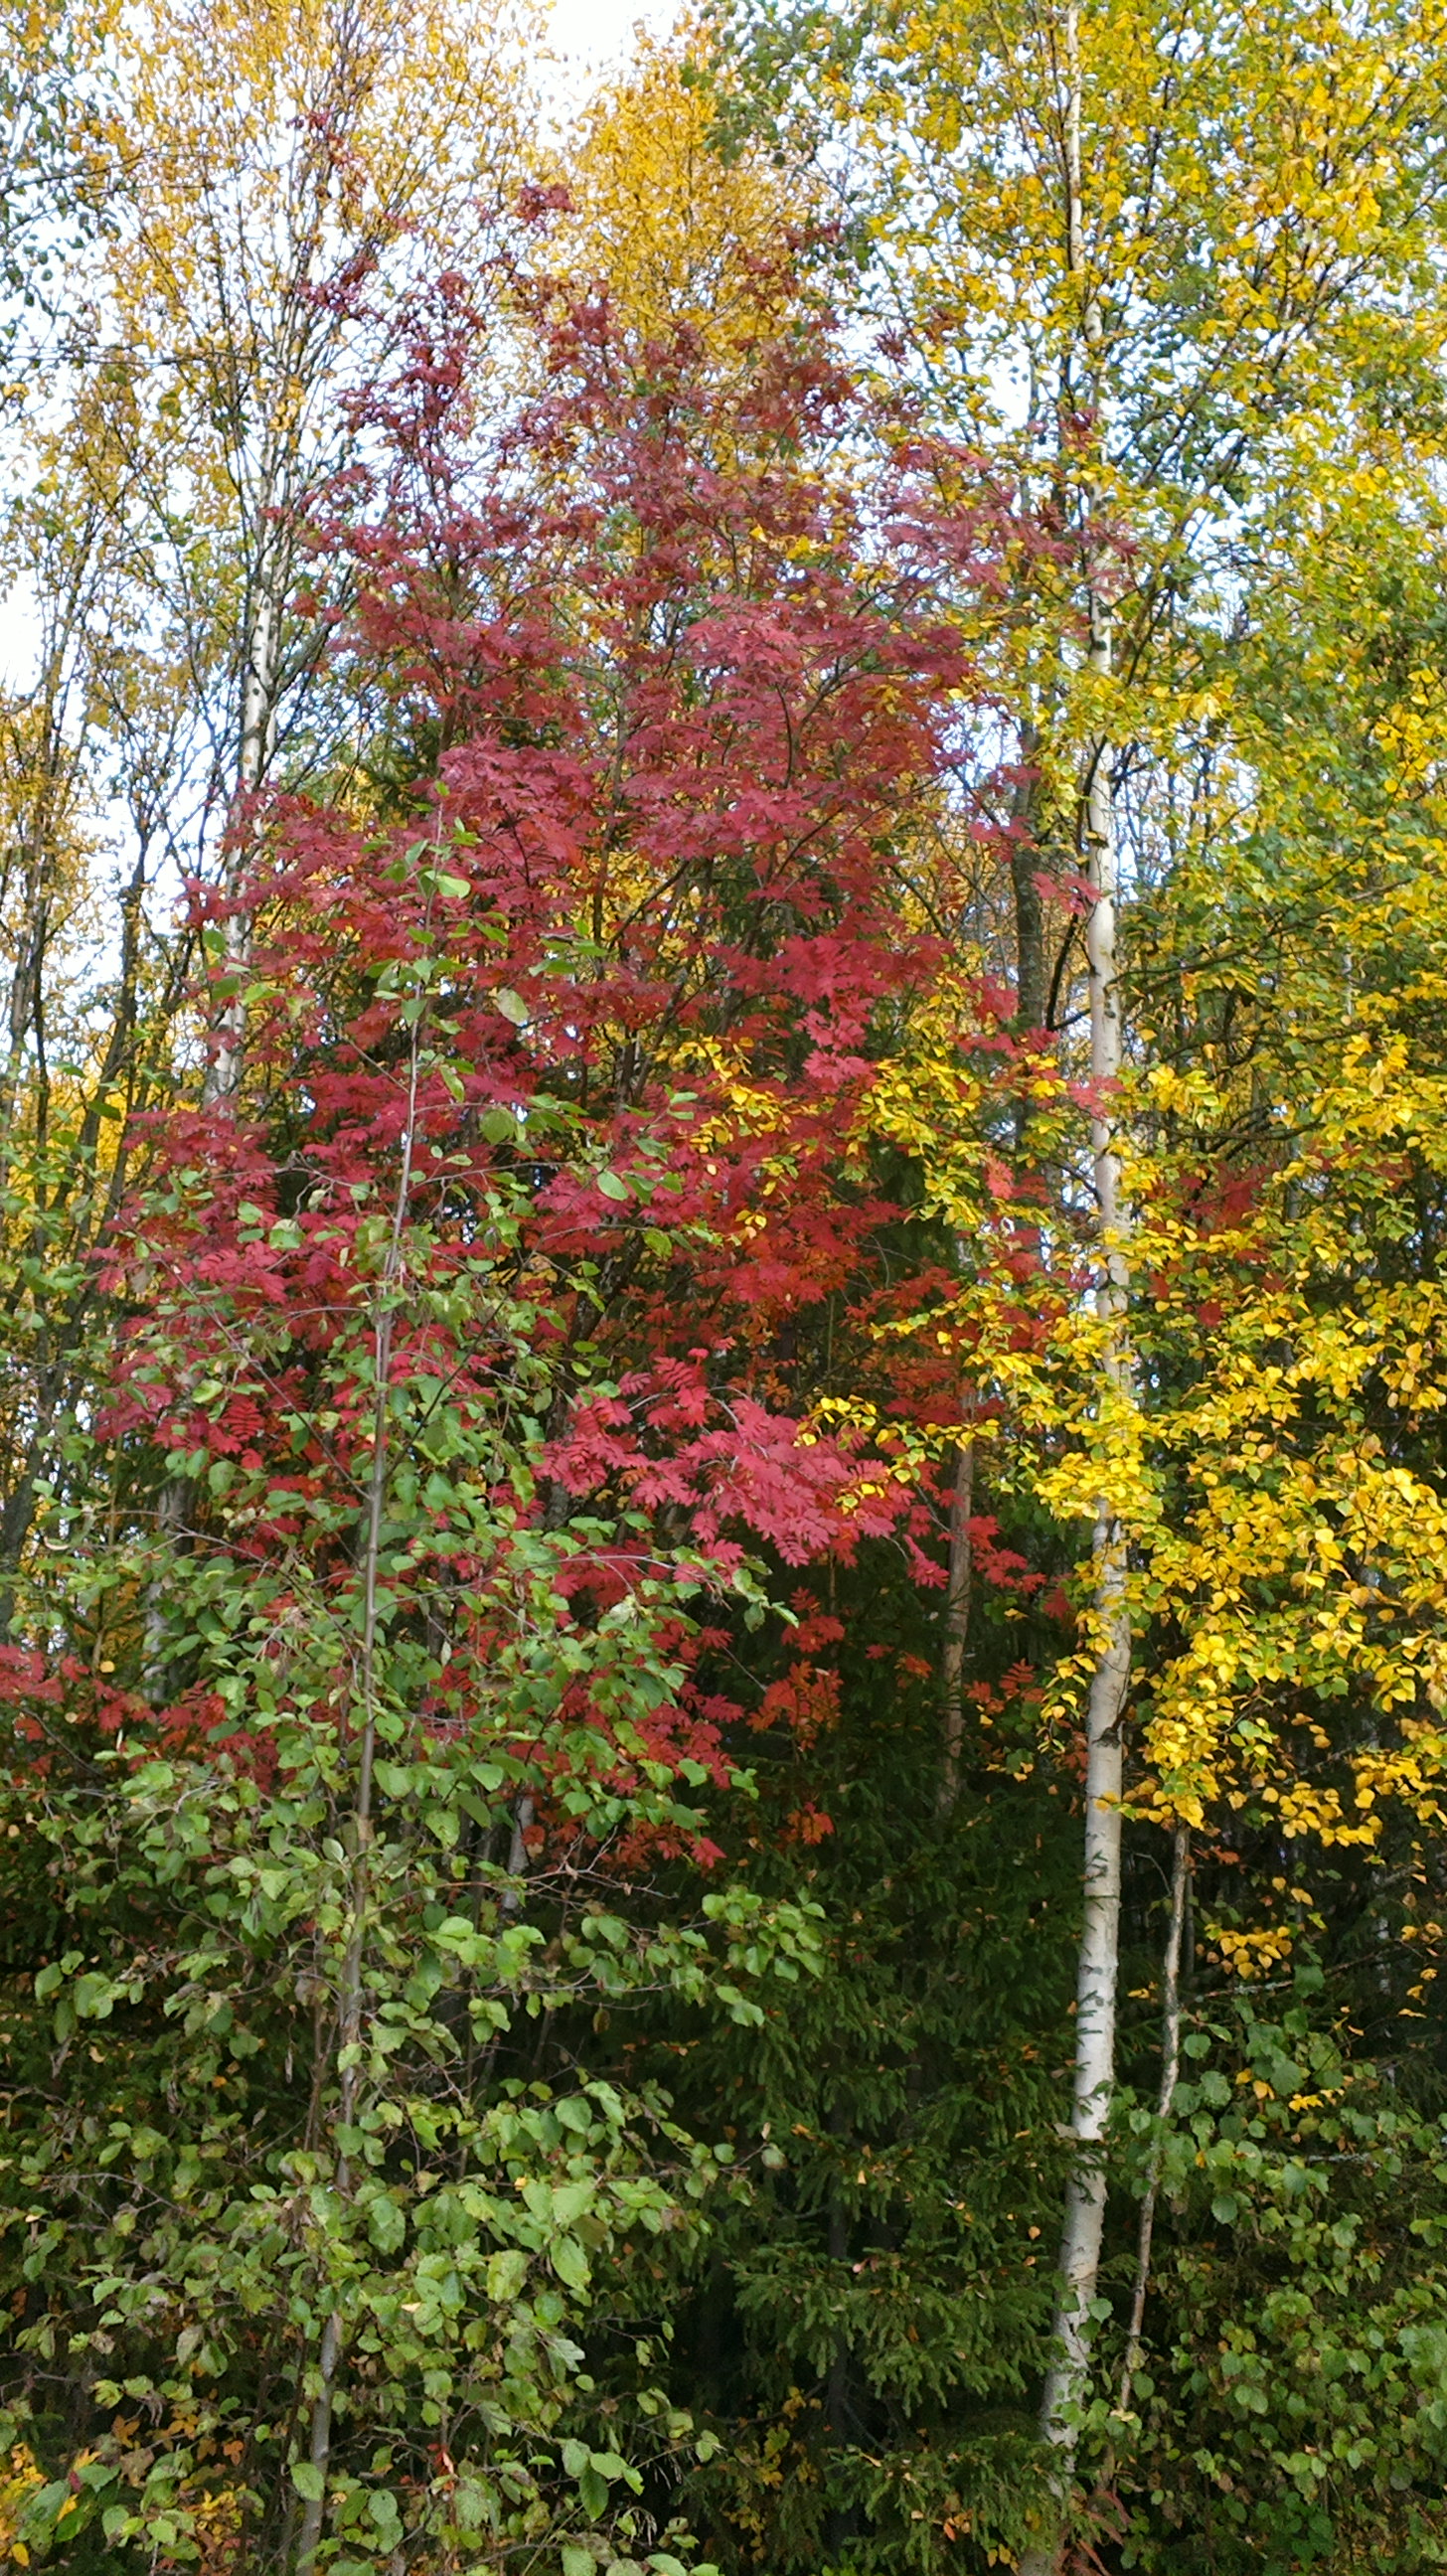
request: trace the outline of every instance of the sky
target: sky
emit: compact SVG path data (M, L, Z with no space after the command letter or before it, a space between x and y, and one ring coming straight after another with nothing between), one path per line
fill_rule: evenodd
M554 0L551 23L553 40L559 51L581 68L610 62L628 53L634 24L641 23L661 33L678 13L672 5L660 5L660 0Z

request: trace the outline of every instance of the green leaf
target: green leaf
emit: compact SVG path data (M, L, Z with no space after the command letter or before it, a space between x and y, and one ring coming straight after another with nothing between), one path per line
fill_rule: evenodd
M566 2234L554 2239L548 2249L550 2263L557 2277L569 2287L580 2292L588 2288L590 2280L590 2271L586 2254L576 2239Z
M605 1169L597 1174L597 1186L603 1195L616 1202L627 1202L631 1195L628 1183L615 1173Z
M494 2252L487 2260L486 2285L488 2300L499 2305L507 2305L515 2301L523 2286L527 2270L527 2255L519 2249L507 2248Z
M596 2576L596 2561L592 2551L576 2543L564 2543L561 2552L562 2576Z
M387 2194L380 2194L369 2203L367 2215L368 2234L373 2244L383 2253L393 2253L400 2248L406 2236L406 2221L404 2211Z
M552 2214L555 2222L565 2228L570 2226L589 2209L596 2195L596 2185L590 2177L575 2182L554 2186L552 2193Z
M496 1006L500 1013L513 1024L520 1027L526 1025L530 1017L528 1005L517 993L509 988L501 988L494 995Z
M325 2481L321 2469L312 2462L298 2462L292 2464L290 2472L292 2482L297 2492L307 2502L318 2503L322 2501L325 2493Z

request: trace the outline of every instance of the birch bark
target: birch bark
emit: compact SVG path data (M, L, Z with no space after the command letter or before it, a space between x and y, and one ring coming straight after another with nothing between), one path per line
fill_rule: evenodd
M1093 1606L1099 1646L1087 1708L1082 1930L1077 1964L1071 2160L1061 2237L1051 2359L1041 2403L1041 2434L1053 2454L1054 2527L1021 2561L1021 2576L1053 2576L1059 2562L1078 2441L1078 2417L1088 2383L1091 2315L1098 2280L1107 2200L1104 2149L1114 2092L1122 1848L1123 1725L1132 1653L1125 1530L1108 1493L1097 1502L1093 1541ZM1113 1127L1113 1100L1123 1063L1117 939L1117 864L1108 741L1098 737L1089 750L1079 815L1080 859L1093 896L1087 929L1092 1110L1090 1138L1097 1251L1096 1305L1103 1329L1098 1402L1107 1416L1130 1396L1132 1376L1127 1326L1130 1227ZM1081 164L1081 71L1077 0L1069 0L1065 15L1064 145L1068 267L1077 298L1079 337L1097 408L1103 331L1098 288L1087 272ZM1112 664L1112 615L1093 573L1087 573L1088 672L1108 679Z

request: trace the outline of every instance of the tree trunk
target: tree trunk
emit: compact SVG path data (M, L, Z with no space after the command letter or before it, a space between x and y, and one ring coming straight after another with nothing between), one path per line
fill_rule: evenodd
M1082 1930L1077 1969L1071 2166L1062 2231L1050 2364L1042 2397L1041 2434L1053 2453L1054 2510L1046 2536L1020 2562L1022 2576L1054 2576L1062 2552L1078 2439L1078 2416L1087 2392L1092 2304L1096 2295L1106 2208L1105 2141L1114 2095L1122 1844L1122 1729L1133 1647L1127 1583L1127 1536L1107 1493L1097 1505L1093 1544L1093 1604L1098 1646L1087 1711ZM1112 1122L1122 1059L1116 911L1117 880L1108 741L1099 737L1089 753L1080 807L1081 865L1094 894L1086 934L1090 1010L1091 1150L1097 1226L1097 1309L1103 1328L1098 1409L1107 1420L1133 1391L1125 1312L1130 1288L1129 1231ZM1078 11L1072 0L1065 15L1065 147L1068 267L1079 294L1079 329L1088 366L1097 363L1103 328L1097 293L1086 272L1080 150L1081 96ZM1087 564L1088 671L1104 679L1112 668L1110 607Z
M1082 1931L1077 1970L1074 2086L1071 2128L1074 2147L1059 2258L1059 2295L1052 2329L1056 2353L1047 2376L1041 2412L1041 2433L1057 2454L1056 2484L1063 2512L1074 2464L1076 2411L1085 2395L1091 2303L1096 2292L1106 2205L1103 2147L1113 2099L1122 1843L1122 1724L1131 1666L1132 1634L1127 1595L1127 1536L1107 1498L1098 1508L1093 1541L1093 1604L1099 1644L1087 1712ZM1110 1123L1110 1089L1120 1074L1121 1042L1115 942L1114 869L1105 745L1098 746L1085 802L1088 873L1096 894L1086 938L1090 977L1093 1163L1099 1227L1098 1310L1107 1332L1101 1362L1101 1405L1108 1413L1131 1392L1131 1367L1125 1329L1128 1224ZM1058 2534L1049 2547L1021 2559L1021 2576L1053 2576L1059 2553ZM1108 668L1109 623L1092 619L1092 649Z
M1170 1920L1163 1965L1162 1992L1162 2064L1156 2116L1161 2128L1171 2115L1179 2074L1181 2038L1181 1961L1190 1885L1190 1827L1179 1823L1174 1834ZM1129 2413L1134 2376L1142 2360L1142 2333L1149 2286L1153 2232L1163 2155L1163 2140L1159 2129L1151 2152L1138 2232L1136 2273L1126 2355L1116 2409L1123 2416Z
M1019 775L1011 798L1010 870L1013 902L1016 976L1016 1024L1023 1033L1040 1029L1048 1016L1044 902L1038 881L1041 869L1041 856L1036 837L1039 804L1038 735L1033 724L1024 723L1021 730Z
M350 1928L340 1977L336 2020L338 2107L332 2135L350 2130L356 2121L361 2075L377 1728L377 1650L381 1616L380 1551L390 1460L389 1396L395 1313L403 1289L416 1141L422 1029L420 1012L411 1029L406 1116L388 1246L375 1296L373 1321L374 1403L371 1462L362 1545L363 1613L359 1684L361 1723L356 1737L357 1781L351 1819ZM313 2492L306 2498L296 2548L293 2576L312 2576L323 2532L337 2384L346 2345L345 2321L339 2307L327 2315L320 2339L307 2447ZM334 2160L335 2188L343 2202L352 2196L349 2153L339 2148Z
M263 496L253 601L244 644L236 777L228 808L227 845L222 884L228 907L224 927L223 972L227 980L226 996L216 1019L203 1096L208 1106L233 1100L240 1086L244 1062L245 1006L242 984L251 960L252 913L240 903L246 877L251 804L268 771L275 747L284 561L274 532L266 525L271 505Z
M941 1816L953 1811L958 1795L964 1721L963 1684L972 1590L972 1556L970 1523L973 1507L975 1442L966 1428L959 1441L950 1513L948 1571L942 1654L943 1739L938 1805Z

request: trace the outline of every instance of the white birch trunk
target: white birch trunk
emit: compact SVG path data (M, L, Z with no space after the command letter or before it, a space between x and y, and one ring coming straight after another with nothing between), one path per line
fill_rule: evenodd
M1132 1653L1126 1535L1107 1495L1097 1506L1093 1545L1093 1605L1099 1645L1087 1711L1082 1931L1077 1967L1071 2161L1060 2248L1051 2358L1042 2400L1040 2433L1053 2452L1054 2513L1047 2534L1020 2561L1021 2576L1055 2576L1062 2549L1077 2447L1078 2411L1087 2393L1092 2302L1096 2296L1106 2210L1105 2141L1114 2095L1122 1846L1122 1730ZM1104 1327L1099 1405L1108 1414L1131 1389L1131 1369L1126 1327L1129 1225L1113 1131L1113 1094L1123 1067L1117 947L1117 873L1108 743L1101 737L1091 747L1081 803L1082 862L1094 895L1087 930L1092 1088L1091 1150L1098 1247L1096 1303ZM1099 300L1086 271L1081 170L1081 85L1077 0L1070 0L1065 19L1065 143L1068 267L1080 295L1079 330L1088 362L1097 359L1103 334ZM1092 577L1087 585L1088 670L1101 678L1111 673L1111 612Z
M1087 1713L1082 1929L1077 1971L1072 2135L1073 2149L1058 2264L1059 2290L1052 2331L1055 2352L1042 2399L1041 2432L1056 2454L1055 2484L1063 2513L1074 2465L1076 2411L1085 2396L1089 2362L1090 2310L1096 2293L1106 2208L1103 2148L1113 2100L1122 1846L1122 1728L1132 1649L1125 1531L1107 1502L1101 1502L1094 1531L1094 1611L1100 1642ZM1089 927L1092 1077L1099 1097L1092 1123L1092 1152L1101 1241L1098 1307L1107 1332L1102 1364L1102 1404L1111 1408L1130 1385L1124 1309L1130 1281L1119 1167L1109 1122L1109 1087L1120 1075L1121 1055L1115 940L1114 876L1105 747L1099 747L1086 804L1091 883L1098 889ZM1059 2553L1058 2533L1021 2560L1021 2576L1053 2576Z

